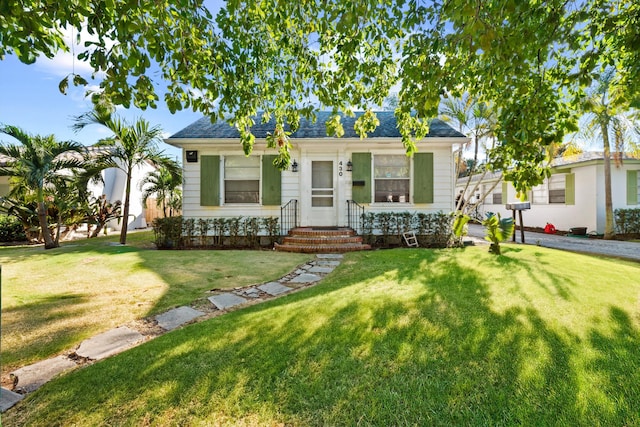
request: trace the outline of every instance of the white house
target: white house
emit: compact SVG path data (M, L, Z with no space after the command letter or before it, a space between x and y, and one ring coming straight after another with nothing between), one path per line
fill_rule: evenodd
M523 212L524 226L544 228L547 223L553 224L556 229L567 231L578 226L602 234L605 226L605 199L603 154L594 152L586 152L572 157L555 159L552 163L552 175L540 185L533 188L526 196L531 205L531 209ZM640 209L640 159L627 158L619 168L611 160L612 197L613 209ZM500 182L486 198L480 208L481 212L492 212L510 216L512 212L505 209L505 204L519 201L513 186L506 182ZM489 192L494 183L501 178L501 174L488 175L483 180L477 192L483 195ZM470 193L478 179L477 175L473 180L465 197L469 198L475 196ZM463 188L467 178L459 178L457 185L458 190Z
M128 229L147 228L146 205L142 203L142 191L139 186L140 182L151 172L157 169L150 162L146 162L141 165L134 168L132 172L129 214ZM126 174L122 169L116 168L108 168L101 172L103 183L89 183L88 188L92 195L97 198L104 194L109 202L113 203L118 200L124 202L125 198L126 180ZM113 220L107 225L110 229L119 231L122 227L122 221Z
M183 215L187 218L206 218L243 216L280 217L282 206L297 204L295 226L312 227L349 227L349 203L356 203L368 211L450 212L453 208L454 176L452 146L469 141L466 137L438 119L432 122L428 136L417 143L418 151L413 157L407 157L393 112L378 112L379 128L362 141L352 128L358 116L342 118L345 133L342 138L327 137L325 124L332 114L328 112L317 112L315 122L302 119L298 130L291 135L292 149L292 167L280 173L272 164L276 151L266 148L266 135L274 130L275 121L264 124L258 122L252 129L257 141L250 156L243 155L238 131L224 121L213 123L205 116L164 141L182 149L184 173L183 202Z
M139 187L139 183L146 177L148 173L155 170L155 166L150 163L146 163L133 169L132 180L128 229L147 228L146 207L142 202L142 191ZM112 203L119 200L124 202L126 181L126 175L123 170L116 168L108 168L101 172L103 182L97 183L88 183L88 189L95 198L99 197L104 194L107 196L107 200ZM0 176L0 197L8 195L10 190L10 181L8 176ZM108 226L113 230L120 230L122 226L122 221L112 220ZM100 150L104 148L87 147L90 152ZM0 163L4 163L6 159L0 158Z

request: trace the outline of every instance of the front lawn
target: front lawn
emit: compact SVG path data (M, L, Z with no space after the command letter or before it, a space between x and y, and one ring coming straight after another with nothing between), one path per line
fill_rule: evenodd
M640 265L537 247L504 245L503 257L488 255L486 247L470 247L463 250L389 250L349 254L340 267L315 287L199 323L165 335L122 354L50 382L5 415L7 425L525 425L640 425Z
M3 376L15 368L43 359L72 348L86 338L143 317L163 312L173 307L191 303L196 300L208 296L207 291L213 288L231 288L277 279L307 260L309 256L281 253L270 251L159 251L154 249L152 232L130 233L127 246L113 245L118 239L118 235L65 243L59 248L45 251L42 247L0 247L0 263L2 267L2 327L1 352Z

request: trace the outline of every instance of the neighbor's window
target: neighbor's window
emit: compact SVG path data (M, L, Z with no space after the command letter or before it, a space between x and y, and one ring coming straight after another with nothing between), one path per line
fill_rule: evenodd
M409 202L410 178L410 167L409 158L405 155L379 155L374 157L375 198L374 202Z
M533 204L548 204L548 184L546 180L541 184L532 188L531 193L531 200Z
M226 156L224 160L224 199L226 204L251 203L259 203L260 173L260 156L254 156L246 157L241 156Z
M556 174L558 175L553 175L548 179L549 195L549 204L565 204L565 192L566 184L565 186L566 176L563 174Z

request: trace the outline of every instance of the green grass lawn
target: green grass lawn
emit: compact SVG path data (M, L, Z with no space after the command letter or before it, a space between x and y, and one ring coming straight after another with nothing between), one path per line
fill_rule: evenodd
M486 247L470 247L463 250L389 250L349 254L340 267L315 287L174 331L129 351L50 382L5 415L6 425L511 425L561 425L565 426L640 425L640 265L537 247L504 245L503 257L488 255Z
M137 232L129 235L126 247L109 245L118 241L118 235L64 243L62 247L46 251L41 247L0 247L0 263L2 267L2 327L1 352L3 376L15 368L43 359L72 348L86 338L137 319L163 312L173 307L186 304L207 296L210 289L243 286L277 279L312 257L268 251L159 251L154 249L152 232Z

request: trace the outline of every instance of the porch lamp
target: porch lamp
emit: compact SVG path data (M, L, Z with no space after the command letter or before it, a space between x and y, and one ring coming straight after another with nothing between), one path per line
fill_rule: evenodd
M351 172L352 172L353 168L353 164L352 164L351 160L349 160L346 165L346 171Z
M295 159L291 165L291 168L292 172L298 172L298 164Z

